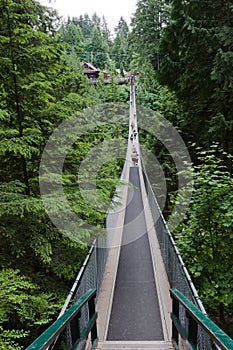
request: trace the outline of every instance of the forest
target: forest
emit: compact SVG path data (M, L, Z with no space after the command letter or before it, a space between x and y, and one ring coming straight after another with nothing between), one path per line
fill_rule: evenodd
M172 233L208 314L233 338L233 179L232 175L233 169L233 5L231 0L138 0L130 27L122 16L112 34L106 21L95 13L91 16L84 14L64 20L52 9L44 6L34 0L2 0L0 4L0 218L1 252L0 257L0 350L17 350L24 349L55 320L88 251L88 244L63 234L49 219L41 199L39 182L41 157L49 137L62 122L69 120L75 115L81 123L86 122L85 110L92 110L98 105L107 105L114 107L129 102L129 84L118 85L114 77L119 75L140 73L136 83L136 103L160 114L173 124L183 139L192 159L193 169L193 193L185 218ZM91 209L80 194L78 174L80 165L88 152L102 141L117 138L127 139L127 126L116 118L110 123L96 125L92 133L85 134L76 139L64 163L62 179L65 193L74 212L90 224L100 228L104 220L106 208L98 211ZM168 151L153 135L139 129L140 142L156 155L166 176L168 193L163 215L168 218L177 195L177 177L176 170ZM116 158L103 165L97 179L98 192L105 203L110 203L119 181L124 160ZM83 62L88 62L102 71L111 72L111 81L105 85L102 74L96 84L91 84L83 72ZM91 241L92 237L80 222L79 232ZM88 113L89 122L95 123L95 114ZM64 209L54 205L52 210L56 213ZM83 175L88 184L88 172Z

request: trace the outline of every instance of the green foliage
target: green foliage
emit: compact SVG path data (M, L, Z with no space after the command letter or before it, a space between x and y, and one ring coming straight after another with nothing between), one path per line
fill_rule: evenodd
M128 68L130 62L129 41L129 29L127 24L123 17L121 17L117 26L115 29L115 36L111 51L111 57L115 62L116 66L118 69L122 68Z
M104 102L118 102L119 100L119 91L120 89L117 83L116 81L115 83L115 77L113 76L111 76L110 82L104 89Z
M20 344L26 345L42 331L43 325L48 323L58 311L58 300L64 300L71 283L79 270L89 247L68 240L49 220L40 197L39 180L39 169L42 152L51 133L63 121L70 118L90 103L88 92L90 87L83 74L78 55L82 46L82 39L78 30L70 23L67 33L63 27L59 36L57 32L57 15L33 0L22 1L7 0L0 3L0 62L1 66L0 85L0 177L1 181L0 210L0 227L1 243L0 266L2 270L0 277L4 283L1 285L0 326L3 331L0 337L0 349L20 349ZM99 130L93 139L79 139L68 157L64 174L64 185L70 205L85 218L98 226L103 221L104 213L93 215L94 210L79 200L78 183L73 180L76 175L71 171L76 171L87 152L95 145L109 135L110 130ZM98 184L102 196L109 203L113 194L122 165L115 162L103 167ZM103 179L111 175L107 185L103 185ZM64 209L58 206L55 213Z
M69 44L67 45L67 49L68 53L72 48L77 55L83 49L84 41L84 40L80 27L74 24L74 22L69 22L65 25L64 23L59 32L60 40L63 42Z
M47 324L52 320L52 316L57 312L61 306L61 304L57 303L55 296L47 293L41 293L39 287L27 278L19 274L19 270L7 269L3 269L0 273L0 281L1 285L0 298L0 327L2 331L0 338L0 349L19 349L23 348L17 343L19 341L22 345L25 338L29 336L29 331L32 331L40 325Z
M77 56L81 62L89 62L99 69L107 71L114 74L116 70L122 67L127 70L129 66L131 54L129 46L129 29L126 21L121 17L115 29L115 35L113 39L112 37L105 18L101 18L94 14L91 18L86 14L83 16L69 18L67 23L63 25L60 31L60 38L68 44L72 44L73 50L75 50ZM66 50L71 51L71 46Z
M69 23L73 22L74 24L80 28L83 36L84 40L87 40L90 36L91 32L93 28L93 24L88 14L83 15L85 16L81 15L77 18L78 17L73 17L72 19L68 18L68 20L67 24L69 25Z
M108 45L110 48L112 44L111 38L111 34L109 29L108 26L107 22L104 16L102 18L102 23L100 23L102 34L104 39Z
M104 69L108 61L108 47L103 37L101 30L99 26L94 26L91 32L90 38L85 42L85 51L89 53L89 57L86 57L86 61L91 63L96 67L98 67L98 69Z
M232 129L232 58L233 39L232 32L233 9L230 1L217 0L201 2L197 0L191 1L174 0L172 8L171 17L168 26L163 29L160 45L161 63L158 75L160 82L167 85L174 90L179 99L184 106L187 114L181 128L189 133L189 139L202 146L209 145L214 141L218 141L226 151L232 153L233 149L231 133Z
M193 195L187 215L186 222L182 224L176 236L178 245L181 253L193 277L196 286L204 303L211 314L219 313L222 319L224 316L224 307L229 315L231 312L233 303L232 278L231 270L232 260L233 218L232 206L233 200L233 180L223 163L223 158L227 157L232 161L232 157L220 150L218 145L214 145L209 151L204 151L200 152L199 161L199 165L194 167L194 188Z
M60 31L60 35L63 40L68 43L74 48L77 47L75 51L77 55L81 62L89 62L99 69L104 69L109 63L109 48L111 44L110 33L105 19L103 16L102 21L95 12L91 19L86 13L83 18L83 16L78 17L74 17L67 22Z
M140 66L144 63L145 59L149 61L152 66L156 69L159 69L160 64L160 60L158 52L159 42L160 37L162 28L167 24L169 11L169 0L164 0L160 1L156 0L138 0L136 11L132 20L132 32L130 35L130 43L132 47L132 51L139 53L140 59Z
M129 97L129 86L125 85L120 85L117 83L115 75L111 74L110 82L107 84L104 83L104 79L103 75L100 74L100 76L97 83L92 89L93 93L92 94L92 99L91 103L94 104L102 103L107 102L105 103L118 102L127 102Z
M19 339L21 339L26 337L28 333L24 331L20 330L7 330L0 326L0 349L3 350L21 350L24 348L17 343L15 342Z

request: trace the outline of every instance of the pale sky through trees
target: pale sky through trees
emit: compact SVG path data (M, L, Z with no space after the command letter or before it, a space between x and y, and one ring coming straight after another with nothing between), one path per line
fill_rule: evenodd
M137 0L118 0L114 1L100 0L51 0L49 3L49 0L40 0L41 3L47 6L50 6L58 10L59 15L63 16L66 18L68 15L72 17L75 16L83 15L87 12L89 16L96 12L99 17L105 16L109 29L112 31L117 24L121 16L127 21L128 25L130 24L130 19L135 11L136 7Z

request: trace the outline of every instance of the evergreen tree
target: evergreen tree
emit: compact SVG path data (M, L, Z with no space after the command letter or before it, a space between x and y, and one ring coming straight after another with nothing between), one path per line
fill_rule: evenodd
M68 255L72 252L75 264L80 267L81 261L80 257L85 255L85 247L70 242L52 225L47 216L40 197L38 183L40 156L48 137L56 126L63 120L74 113L74 105L77 111L84 100L76 91L81 91L81 80L76 73L75 80L71 69L62 62L63 47L57 40L56 14L33 0L5 0L0 3L0 62L1 66L0 87L0 170L1 185L0 212L1 221L0 225L1 243L0 268L10 267L14 269L20 267L21 272L26 275L30 275L34 282L38 283L44 291L52 291L57 294L67 287L62 278L67 281L75 276L78 268L69 263ZM7 331L9 325L6 319L2 318L2 313L0 319L1 326ZM38 330L34 325L35 320L31 320L30 332ZM26 303L20 306L26 310L31 306ZM24 322L22 318L22 323L18 322L18 327L24 329ZM73 97L71 110L71 97Z
M130 61L130 54L128 44L129 29L126 21L125 21L122 16L119 21L118 25L115 29L116 36L115 37L111 53L111 55L114 60L116 64L116 67L120 70L121 66L126 70L128 70L128 68Z
M187 117L183 128L189 134L189 138L201 145L210 144L212 140L219 140L224 149L230 152L233 151L232 137L230 139L230 133L232 129L232 121L230 109L232 111L232 85L230 82L232 79L232 24L233 12L230 1L218 0L201 2L197 0L189 1L184 2L180 0L173 1L173 7L169 24L164 30L161 42L160 51L162 58L162 63L159 78L161 82L166 84L175 91L180 100L184 105L187 112Z
M92 29L93 29L93 24L88 14L84 14L84 16L80 15L79 18L75 18L75 24L79 26L81 30L83 37L85 41L90 37Z
M30 165L30 158L34 156L38 155L38 149L43 137L41 131L43 123L43 118L41 112L43 108L47 108L49 104L53 99L52 92L52 82L58 73L56 64L59 60L61 53L61 47L56 42L51 34L52 26L51 17L47 17L43 8L37 3L30 0L26 2L20 1L6 1L0 4L1 17L1 41L0 45L2 74L1 75L1 109L4 116L1 120L2 122L2 141L1 154L6 157L10 154L14 154L11 165L15 171L16 176L22 183L27 195L31 195L31 185L29 182L30 175L33 170Z
M127 39L129 34L129 28L127 23L123 17L121 16L119 20L118 24L114 29L116 36L121 30L123 33L124 40L125 39Z
M142 63L146 57L150 62L155 69L159 69L159 40L161 35L161 31L163 27L167 24L168 18L169 0L139 0L137 4L137 8L132 20L132 32L130 41L133 51L140 54L140 63Z
M102 18L101 25L101 29L104 40L105 40L109 47L111 47L112 43L111 37L111 33L108 27L107 21L106 20L104 16Z
M216 37L218 41L218 49L213 61L213 66L210 77L214 84L213 101L214 101L212 111L209 130L208 130L210 138L220 142L226 151L233 153L233 143L232 139L233 121L232 115L233 105L233 100L232 96L233 92L233 18L233 8L230 0L222 2L221 10L216 31Z
M108 61L108 47L105 41L101 32L100 27L96 26L94 26L91 32L91 35L89 39L86 43L85 51L87 51L88 57L90 59L86 60L91 63L96 67L100 69L104 69Z
M64 43L70 44L67 47L68 52L71 50L76 52L78 55L83 49L84 41L80 27L74 24L74 21L71 22L66 24L65 25L64 23L59 32L61 41Z
M98 16L96 12L92 15L91 20L93 28L94 27L99 27L100 29L101 24L101 20L99 16Z

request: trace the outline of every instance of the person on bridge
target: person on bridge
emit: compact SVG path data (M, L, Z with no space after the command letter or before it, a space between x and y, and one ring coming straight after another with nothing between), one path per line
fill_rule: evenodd
M132 155L132 158L133 166L137 166L138 164L138 155L136 152L136 155Z

